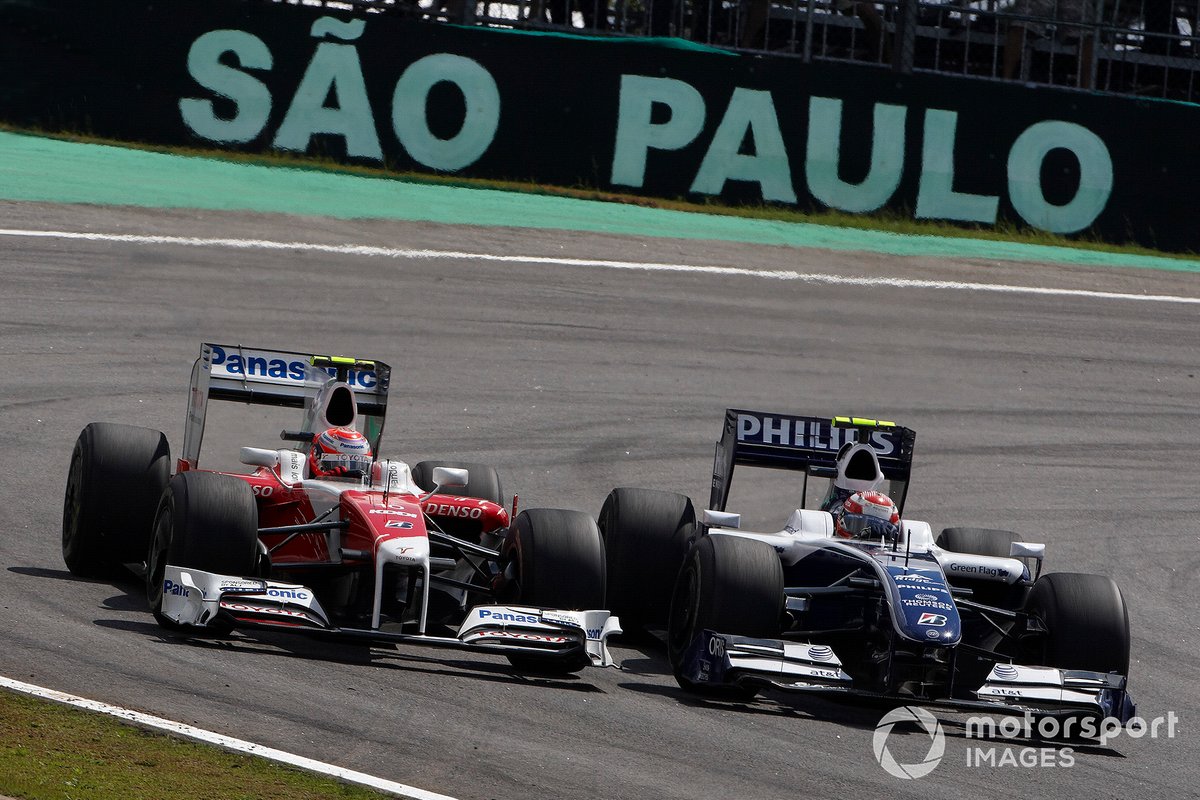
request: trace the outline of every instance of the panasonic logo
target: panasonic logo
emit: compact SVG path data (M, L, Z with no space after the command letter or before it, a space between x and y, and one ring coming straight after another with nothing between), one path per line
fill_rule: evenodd
M271 588L265 593L270 597L284 599L305 600L309 600L309 594L302 591L291 589Z
M235 353L228 353L221 346L212 346L212 365L216 374L224 373L228 375L251 377L257 376L303 383L307 376L309 368L303 361L281 358L285 354L251 351L250 355ZM368 370L350 370L346 380L353 388L372 389L377 388L378 382L376 372ZM318 369L332 377L337 377L337 367L323 367Z
M532 624L536 624L540 623L539 618L510 612L494 612L487 609L481 609L479 612L479 618L495 621L500 621Z
M168 579L164 581L163 590L164 595L180 596L185 598L190 597L190 593L189 589Z

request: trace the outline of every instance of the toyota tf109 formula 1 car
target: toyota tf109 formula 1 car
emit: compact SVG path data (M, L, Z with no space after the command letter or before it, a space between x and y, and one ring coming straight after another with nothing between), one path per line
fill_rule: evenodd
M1073 573L1040 574L1044 548L1006 530L948 527L935 539L928 523L900 518L890 536L841 538L831 512L798 508L778 531L754 532L740 529L740 515L725 512L735 466L769 467L799 472L798 496L806 499L811 477L830 479L835 485L886 490L901 511L909 482L916 433L907 428L866 419L806 417L729 409L717 445L709 508L698 518L686 496L644 489L618 488L609 495L598 519L608 556L609 602L627 626L666 627L668 652L678 683L685 689L751 695L760 687L821 694L862 696L1007 713L1128 721L1135 711L1126 689L1130 652L1129 622L1123 595L1110 577Z
M423 461L411 468L400 460L374 459L383 431L391 369L382 362L204 344L192 371L182 454L172 472L167 439L157 430L105 423L89 423L76 441L66 487L62 542L64 559L72 574L104 576L123 566L145 575L149 602L156 620L167 629L224 634L236 627L254 627L458 648L505 655L519 668L559 673L613 664L605 641L620 625L605 609L605 558L596 522L583 512L546 509L506 510L496 470L486 465ZM241 447L240 461L254 469L247 474L200 470L200 451L209 400L302 408L302 428L280 434L296 445L280 450ZM329 430L354 441L366 456L332 454L360 469L316 469L314 439Z

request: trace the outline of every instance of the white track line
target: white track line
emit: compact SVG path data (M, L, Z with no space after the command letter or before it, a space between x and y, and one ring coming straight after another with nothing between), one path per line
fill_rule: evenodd
M649 272L669 272L741 277L834 285L967 291L1184 304L1200 304L1200 297L1140 294L1027 286L841 275L828 273L803 273L790 270L755 270L735 267L532 256L512 256L454 251L405 249L346 244L339 245L247 239L208 238L11 229L0 229L1 236L97 241L153 245L158 244L255 250L295 250L345 255L402 259L448 259L538 264L572 267L588 267Z
M14 680L0 676L0 687L120 718L137 724L216 745L231 750L250 754L350 782L415 800L455 800L450 797L289 753L162 718Z

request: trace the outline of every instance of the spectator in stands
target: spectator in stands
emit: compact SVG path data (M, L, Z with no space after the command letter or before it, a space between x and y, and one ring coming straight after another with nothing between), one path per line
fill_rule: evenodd
M1016 19L1009 23L1004 49L1003 78L1012 80L1016 76L1025 56L1029 36L1045 37L1050 20L1059 20L1069 25L1057 32L1060 39L1074 39L1079 42L1078 71L1078 85L1083 88L1090 88L1094 61L1093 47L1095 31L1082 26L1093 24L1095 17L1095 7L1092 0L1016 0L1009 12L1014 14L1037 19Z
M607 30L609 26L607 0L578 0L577 4L571 0L534 0L529 4L531 20L544 23L547 15L552 24L565 27L574 27L573 12L577 7L583 19L584 29L602 31Z
M1145 53L1171 56L1174 42L1169 36L1178 34L1178 25L1175 15L1176 10L1174 0L1143 0L1143 10L1142 15L1145 34L1141 49Z
M676 0L647 0L646 23L645 33L649 36L661 37L665 36L680 35L678 31L672 31L672 22L679 22L675 17L677 9Z
M831 0L831 5L841 14L854 13L863 24L869 49L869 60L887 62L891 60L889 43L883 38L883 21L875 5L861 0ZM749 0L745 21L743 25L740 46L744 48L767 49L765 30L770 0Z

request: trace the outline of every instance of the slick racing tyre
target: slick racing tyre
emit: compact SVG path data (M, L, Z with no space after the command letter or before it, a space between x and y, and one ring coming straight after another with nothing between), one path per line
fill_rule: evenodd
M957 553L1002 557L1006 558L1010 557L1010 547L1013 542L1024 541L1020 535L1011 531L966 527L951 527L943 530L936 540L938 547Z
M507 561L515 570L515 592L510 596L519 604L561 610L592 610L605 608L605 564L604 547L596 524L589 515L578 511L550 509L529 509L518 514L506 546ZM507 656L513 665L524 671L558 674L578 671L590 663L586 655L558 662L533 655L516 654Z
M784 580L781 562L772 547L762 542L731 535L709 535L700 537L690 551L675 584L668 625L668 656L680 687L693 692L751 697L756 693L752 688L712 687L694 681L684 674L688 654L697 636L705 629L724 634L761 638L778 638L784 603Z
M616 488L607 496L597 522L604 541L607 564L607 596L610 610L619 616L626 631L652 625L665 625L669 611L673 586L696 529L696 516L691 500L684 495L660 491L634 488Z
M147 597L156 621L165 628L179 630L181 626L164 616L162 610L166 564L232 576L251 576L255 574L258 560L257 511L250 485L234 477L215 473L189 471L175 475L163 493L154 524L147 560ZM207 629L218 634L229 632L227 627L211 627Z
M1047 633L1036 641L1030 663L1053 667L1128 675L1130 655L1130 630L1127 607L1119 587L1108 576L1074 573L1051 573L1038 579L1028 597L1026 610L1043 622Z
M413 478L419 487L428 492L432 491L436 488L432 477L434 468L441 467L468 469L468 486L446 490L446 494L482 499L503 506L505 501L499 476L495 468L489 465L469 462L428 460L417 463L411 470Z
M121 564L143 561L150 538L157 504L170 475L171 458L166 437L160 432L138 427L106 423L90 423L81 432L74 446L65 490L62 532L62 549L64 562L72 574L83 577L107 577L116 574Z

